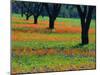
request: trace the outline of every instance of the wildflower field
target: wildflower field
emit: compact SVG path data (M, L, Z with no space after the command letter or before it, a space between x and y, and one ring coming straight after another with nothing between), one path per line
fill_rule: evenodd
M96 36L95 31L96 26L95 24L95 20L92 20L91 23L89 31L89 45L79 46L78 45L81 41L81 28L80 19L78 18L62 18L58 17L55 22L55 29L56 30L52 31L48 29L49 25L49 18L46 16L43 17L39 16L38 20L38 24L33 24L34 20L33 20L34 18L32 17L31 16L29 20L25 20L25 16L23 17L22 17L18 14L12 14L11 21L12 19L11 25L11 29L12 33L11 38L12 38L12 42L11 47L12 45L12 73L31 73L44 72L63 71L82 70L96 69Z

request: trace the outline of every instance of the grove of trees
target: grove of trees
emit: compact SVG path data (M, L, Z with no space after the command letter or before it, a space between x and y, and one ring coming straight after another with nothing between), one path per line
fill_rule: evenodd
M26 20L27 20L31 17L29 16L33 16L34 18L34 24L37 24L38 20L37 22L39 16L41 15L42 16L48 16L49 18L49 29L51 29L51 30L55 28L54 23L57 17L72 18L80 18L81 24L81 30L82 28L81 35L81 44L84 45L89 43L89 39L88 34L90 26L91 20L92 19L96 19L96 8L95 6L79 5L66 5L62 4L48 3L43 3L29 2L19 1L16 1L12 2L12 13L16 13L21 14L22 18L24 14L26 16Z

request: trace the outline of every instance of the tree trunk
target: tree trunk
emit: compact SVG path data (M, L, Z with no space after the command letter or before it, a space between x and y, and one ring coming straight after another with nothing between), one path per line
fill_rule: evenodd
M29 18L32 14L27 12L26 15L26 20L29 20Z
M81 16L81 30L82 28L81 33L81 41L82 45L88 44L89 40L88 39L88 26L85 21L85 16L84 18L85 14L84 16L82 14Z
M89 39L88 35L90 24L92 17L93 7L92 6L90 7L89 8L87 15L87 16L84 20L82 26L82 44L85 45L83 44L88 44L89 43Z
M81 38L82 42L82 45L87 44L89 43L88 34L88 27L87 29L88 25L84 25L82 28Z
M30 15L26 14L26 20L29 20L29 16Z
M38 24L37 23L38 16L34 16L34 24Z
M82 10L80 6L78 4L77 9L78 10L81 21L81 30L82 28L81 37L81 41L82 45L88 44L89 43L89 39L88 35L90 24L92 18L93 6L87 6L89 7L85 6L84 7L84 11L82 13ZM88 12L87 10L88 7Z
M44 5L49 16L49 29L54 29L54 24L55 20L59 13L61 5L59 4L53 4L51 8L50 5L46 4L45 2Z
M54 29L54 23L55 19L51 18L49 18L49 29Z

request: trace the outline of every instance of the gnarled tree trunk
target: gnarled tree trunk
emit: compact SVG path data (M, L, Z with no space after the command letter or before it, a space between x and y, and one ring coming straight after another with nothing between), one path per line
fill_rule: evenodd
M89 42L89 36L88 36L90 24L92 17L93 8L95 7L91 6L84 6L84 10L83 12L81 8L78 4L77 6L77 10L78 10L81 22L81 30L82 28L81 37L81 41L82 45L88 44Z
M49 20L49 27L50 29L54 29L54 23L55 19L51 18Z
M54 29L54 23L56 19L57 15L58 16L60 9L61 5L59 4L55 4L49 5L46 3L44 3L44 5L46 9L47 13L48 11L49 19L49 29Z

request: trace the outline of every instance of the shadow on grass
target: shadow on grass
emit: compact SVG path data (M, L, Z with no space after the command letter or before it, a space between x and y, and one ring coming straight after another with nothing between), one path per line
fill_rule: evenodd
M73 48L82 48L86 45L80 43L79 44L75 44L77 45L70 47Z

